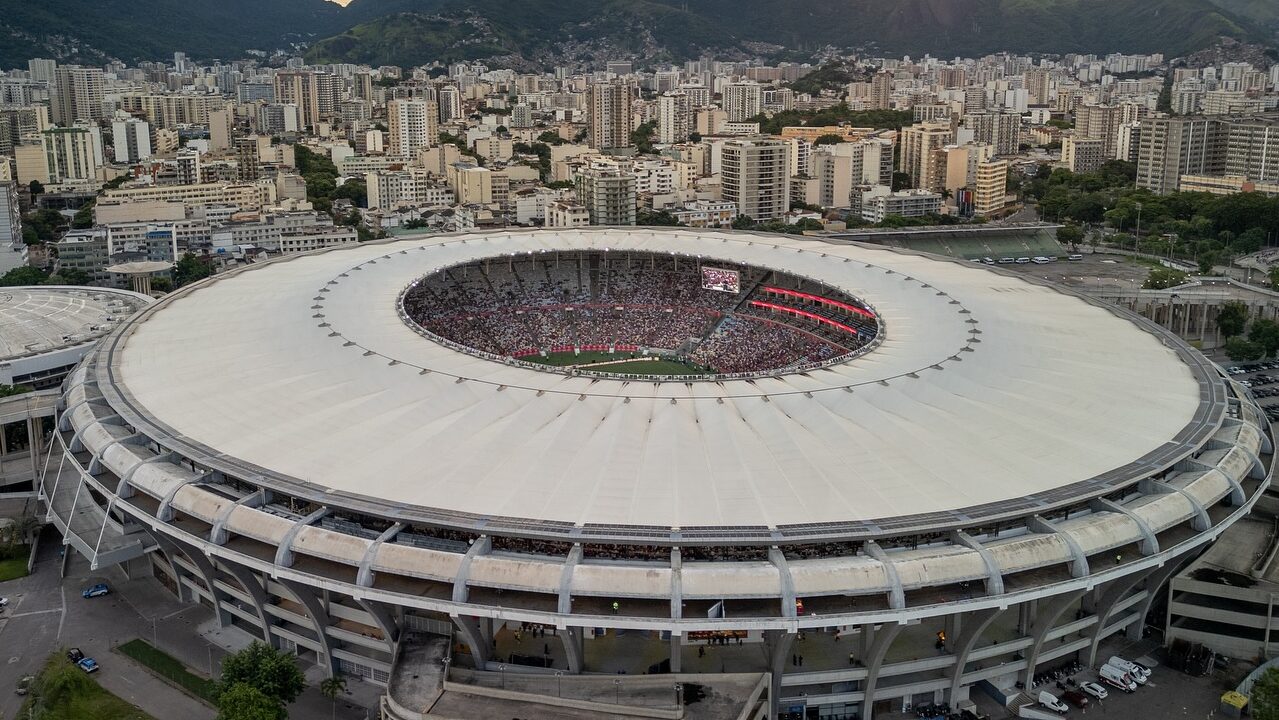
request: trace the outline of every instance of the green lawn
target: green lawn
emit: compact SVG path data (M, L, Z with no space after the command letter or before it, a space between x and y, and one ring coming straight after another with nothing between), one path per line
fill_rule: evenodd
M38 717L43 720L154 720L151 716L104 689L59 654L51 656L37 677L17 717L21 718L34 717L31 710L39 705L40 711Z
M27 569L27 558L13 558L15 559L0 560L0 582L14 579L24 577L28 574Z
M118 646L118 651L146 667L156 674L168 679L195 696L212 704L216 702L216 684L212 681L192 673L179 661L140 639L135 639Z
M650 375L702 375L709 374L704 370L695 368L680 362L671 360L641 360L642 355L631 356L627 353L585 352L576 355L570 352L550 354L548 357L532 356L521 359L557 367L577 365L586 370L623 374ZM633 357L637 358L630 362L624 362Z

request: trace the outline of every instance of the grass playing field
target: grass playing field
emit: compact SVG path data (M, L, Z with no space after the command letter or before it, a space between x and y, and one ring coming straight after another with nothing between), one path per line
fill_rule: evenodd
M709 374L705 370L693 367L677 361L660 359L650 359L642 356L632 357L623 353L612 354L605 352L584 352L579 354L567 353L555 353L546 357L534 356L521 358L525 360L558 367L576 365L585 370L625 374L649 375L653 374L668 375L700 375Z

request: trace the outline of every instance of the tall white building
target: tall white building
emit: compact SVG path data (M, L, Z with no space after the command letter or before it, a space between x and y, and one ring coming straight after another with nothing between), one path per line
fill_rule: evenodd
M55 69L53 85L50 89L51 117L54 123L63 126L69 126L78 121L100 121L104 115L103 109L105 77L102 69L76 66L60 66Z
M770 220L782 217L789 209L789 192L790 144L786 140L759 138L729 140L723 144L721 167L722 199L737 204L738 214L747 216L756 221Z
M723 107L730 122L742 121L760 114L763 108L763 86L754 82L728 84L723 91Z
M606 84L598 83L589 86L587 96L588 141L593 149L602 150L626 147L630 145L631 121L631 87L615 83Z
M151 129L149 122L134 118L122 120L115 120L112 125L112 130L114 161L118 163L134 163L152 156L152 150L150 137Z
M686 141L690 133L692 116L692 110L689 100L689 96L683 92L676 91L667 93L658 98L658 128L659 142L663 144L674 144Z
M403 99L390 101L387 106L389 145L390 154L400 157L415 157L418 151L428 149L438 141L438 110L434 101L415 99Z
M45 171L48 183L53 184L77 181L96 181L98 168L96 157L101 151L95 145L95 136L88 128L82 127L58 128L47 129L42 135L42 147L45 158Z
M461 94L458 88L452 85L445 85L438 88L437 97L440 123L445 123L461 117L463 113L462 107Z
M54 80L57 64L55 60L42 58L36 58L28 60L28 68L32 80L51 84Z
M0 272L6 272L18 263L9 263L17 253L10 251L15 247L20 248L23 244L22 224L17 187L9 162L0 162Z

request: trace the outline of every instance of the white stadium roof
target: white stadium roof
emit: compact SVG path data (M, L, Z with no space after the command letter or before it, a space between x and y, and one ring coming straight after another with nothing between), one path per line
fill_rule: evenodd
M151 302L151 298L130 292L104 288L73 286L24 286L0 288L0 361L6 361L84 344L105 335L136 309Z
M634 525L666 528L775 526L879 520L1023 501L1125 470L1124 479L1155 471L1200 415L1204 391L1185 353L1111 309L1004 271L881 248L717 231L588 229L416 237L295 256L229 273L164 300L141 314L112 350L110 373L132 419L209 461L331 495L334 506L352 499L463 516L522 518L566 525ZM810 373L727 381L626 381L542 371L468 355L424 338L401 319L396 300L409 282L442 268L492 256L585 249L679 253L766 267L818 280L867 301L881 317L882 344L866 355Z

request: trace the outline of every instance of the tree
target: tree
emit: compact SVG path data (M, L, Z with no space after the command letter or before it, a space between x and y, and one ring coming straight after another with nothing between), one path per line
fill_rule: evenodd
M33 203L37 197L45 191L43 184L37 180L32 180L28 185L30 195Z
M1186 273L1181 271L1160 266L1151 269L1145 282L1142 287L1146 289L1164 289L1182 284L1186 279Z
M218 694L218 720L286 720L287 712L281 703L247 682L236 682Z
M688 141L692 143L699 143L702 139L702 134L695 132L691 132L688 137Z
M1267 356L1273 355L1279 348L1279 323L1273 320L1265 319L1259 319L1254 322L1248 332L1248 339L1259 346Z
M891 177L891 190L895 192L901 190L911 187L912 180L909 173L894 171Z
M1224 337L1228 338L1240 335L1244 332L1248 318L1248 310L1246 305L1239 301L1231 301L1226 303L1220 308L1217 319L1218 328Z
M248 647L224 659L220 688L224 693L240 683L248 684L252 688L283 704L293 703L305 686L305 680L294 659L288 655L260 642L255 641Z
M816 146L832 144L837 144L845 142L845 140L842 136L832 133L827 133L816 138L813 144Z
M1073 224L1068 224L1058 229L1057 234L1058 241L1069 245L1072 251L1076 250L1078 244L1082 241L1084 234L1080 226Z
M85 229L93 227L94 223L94 209L95 203L91 201L82 206L75 214L71 222L71 229Z
M1224 348L1227 355L1232 361L1248 361L1260 359L1264 354L1263 348L1257 344L1241 337L1230 337L1226 342Z
M1268 276L1271 287L1274 290L1279 290L1279 266L1275 266L1270 268Z
M173 283L178 287L209 277L213 271L211 264L207 259L200 258L187 251L176 264L173 273Z
M756 225L753 219L745 215L738 215L733 218L731 225L732 229L745 230L754 229Z
M332 713L335 717L336 700L337 696L345 692L347 688L347 684L345 678L339 674L336 674L321 681L319 688L322 695L331 700L332 706Z
M1218 253L1210 250L1204 252L1199 255L1198 260L1199 270L1201 275L1211 275L1218 259Z
M1279 720L1279 669L1271 668L1263 673L1254 684L1249 697L1250 713L1254 720Z
M646 209L638 210L636 224L639 226L681 226L682 224L673 214L665 210L654 211Z
M38 285L44 283L48 276L45 272L37 268L29 266L20 266L9 271L0 277L0 287L8 287L32 285Z

